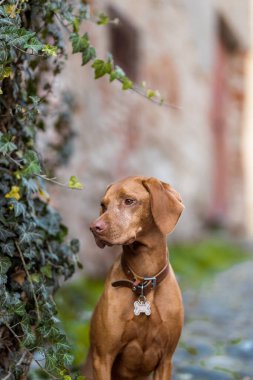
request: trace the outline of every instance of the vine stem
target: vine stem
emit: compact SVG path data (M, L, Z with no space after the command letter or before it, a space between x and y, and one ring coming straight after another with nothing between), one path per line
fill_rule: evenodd
M34 176L38 177L49 182L53 183L65 188L73 190L82 190L81 188L73 187L71 187L67 184L62 183L56 180L56 178L49 178L45 175L47 174L38 174L34 173ZM18 162L18 161L14 159L8 154L6 154L7 157L21 169L25 168ZM2 171L10 173L11 172L7 169L0 167L0 171Z
M132 88L129 89L131 90L140 96L144 97L147 100L157 105L172 109L179 110L182 108L174 104L168 103L161 100L163 99L155 98L156 97L148 98L146 95L135 83ZM69 35L70 33L71 35L71 31L69 28L69 23L67 26L64 22L60 16L55 12L54 13L55 15L61 25L65 28ZM94 23L95 21L91 18L93 17L91 17L86 20ZM122 83L122 80L117 78L117 81L121 83ZM115 21L111 20L113 24Z
M38 360L34 359L34 360L36 363L41 369L43 371L51 378L49 379L56 380L60 380L60 378L56 377L45 369L39 362Z
M59 380L61 379L55 376L49 372L40 364L38 360L34 359L33 359L38 366L50 377L50 379L55 380ZM10 325L7 323L5 323L6 326L13 335L17 340L22 347L22 342ZM25 353L25 355L28 353L32 355L32 353L27 349L25 349L24 353L19 361L18 364L22 358L23 361L23 357ZM9 373L5 379L6 380L9 378ZM2 380L4 380L3 378Z
M56 178L49 178L45 175L41 174L34 174L38 177L49 182L51 182L60 186L63 187L70 189L81 190L81 189L72 188L68 186L68 185L57 181Z
M37 298L35 292L34 288L33 283L26 265L24 257L19 245L15 240L15 244L19 253L23 266L27 276L28 280L30 284L34 300L37 314L38 320L39 321L41 321L41 317L39 307Z
M25 50L24 50L21 48L15 45L13 45L13 47L23 53L28 55L37 56L45 58L49 57L45 54L41 54L37 53L29 52Z
M2 379L2 380L6 380L9 379L12 374L11 372L7 372L9 373L3 378Z

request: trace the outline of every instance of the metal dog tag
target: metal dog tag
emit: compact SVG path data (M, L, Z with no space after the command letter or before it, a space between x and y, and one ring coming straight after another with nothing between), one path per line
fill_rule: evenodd
M134 302L134 315L139 316L141 312L148 316L151 315L151 309L150 302L145 300L147 299L143 296L140 296L138 300Z

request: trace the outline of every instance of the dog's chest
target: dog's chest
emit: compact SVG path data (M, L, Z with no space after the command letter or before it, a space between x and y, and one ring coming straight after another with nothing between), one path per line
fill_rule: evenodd
M130 320L126 322L125 328L121 338L121 341L123 346L120 353L121 371L124 367L124 363L127 363L127 368L133 372L138 371L140 372L145 371L149 372L153 371L158 364L168 343L169 336L168 335L167 324L162 321L155 307L153 307L152 314L149 316L144 315L135 316Z

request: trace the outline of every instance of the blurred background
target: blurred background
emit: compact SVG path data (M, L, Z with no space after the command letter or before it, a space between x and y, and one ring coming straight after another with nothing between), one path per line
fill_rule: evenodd
M176 229L169 238L170 257L183 290L186 309L186 323L180 346L176 354L174 379L188 380L195 379L206 380L253 379L253 338L252 317L253 305L251 293L253 282L252 246L253 230L253 162L252 158L253 126L253 0L151 0L133 1L105 0L90 2L92 13L103 12L119 22L100 27L91 23L86 23L83 30L88 32L102 59L111 51L115 61L136 84L146 83L146 88L157 89L171 107L156 105L134 92L122 92L120 83L109 83L107 77L94 81L91 67L81 67L80 57L71 54L62 73L57 77L52 98L55 109L61 110L62 118L56 129L52 128L39 137L38 143L47 158L46 167L52 167L57 177L68 180L70 174L76 175L85 184L85 191L72 193L56 186L50 189L52 205L62 214L71 236L80 238L81 243L80 258L85 267L72 284L66 286L57 297L61 318L74 346L76 366L83 362L88 343L88 321L95 303L103 287L103 279L120 247L99 250L89 231L89 223L98 216L100 199L109 183L126 176L133 175L153 176L171 184L182 196L186 208Z

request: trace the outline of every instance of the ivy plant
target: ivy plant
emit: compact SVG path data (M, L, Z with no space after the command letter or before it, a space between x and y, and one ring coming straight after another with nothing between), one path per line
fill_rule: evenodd
M57 316L57 311L53 296L55 291L74 273L76 266L80 264L77 257L79 246L78 240L67 241L67 228L62 224L60 215L50 206L49 197L45 187L46 180L68 188L81 190L83 186L76 176L72 176L66 184L48 176L41 157L36 150L36 132L46 128L45 116L49 113L49 95L52 90L52 78L61 71L66 55L63 36L67 31L74 55L80 54L82 65L90 64L94 71L95 80L107 75L110 82L117 80L121 82L123 90L134 90L154 102L162 105L163 100L157 91L137 87L114 62L111 54L105 59L97 58L97 53L87 33L81 34L80 29L81 23L89 20L101 27L119 20L111 20L103 13L91 17L89 6L82 1L44 0L0 0L0 378L6 380L23 380L28 378L31 364L42 370L47 378L70 380L84 378L71 370L72 357L71 349ZM62 120L61 112L55 123L58 127Z

